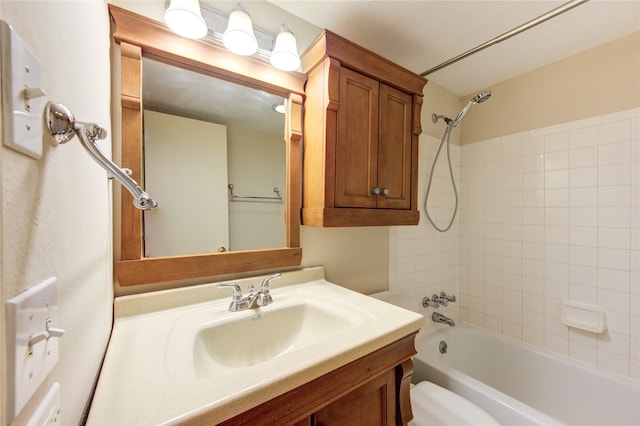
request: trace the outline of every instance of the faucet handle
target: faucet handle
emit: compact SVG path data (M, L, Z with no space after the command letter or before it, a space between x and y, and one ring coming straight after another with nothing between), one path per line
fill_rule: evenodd
M234 302L238 302L242 301L243 297L242 291L239 285L238 284L228 283L221 283L217 285L219 286L217 287L229 287L233 289L233 293L232 300Z
M261 290L262 297L261 300L261 306L265 306L270 304L274 301L269 291L270 289L269 285L271 280L277 279L281 278L281 274L277 273L264 279L262 283Z
M425 296L422 300L422 306L425 308L432 307L436 308L440 305L437 302L433 301L427 296Z
M443 306L447 306L448 304L448 300L444 298L440 297L436 294L433 294L432 299L432 301L437 303Z
M445 299L449 302L456 302L456 296L454 295L447 295L443 290L439 295L441 299Z
M281 273L277 273L264 279L262 283L261 290L264 292L268 292L269 288L270 281L272 280L281 278Z
M220 287L230 287L233 289L233 293L232 300L229 306L228 310L232 312L242 311L240 310L248 309L249 305L247 299L243 298L242 290L238 284L226 283L221 283L217 285Z

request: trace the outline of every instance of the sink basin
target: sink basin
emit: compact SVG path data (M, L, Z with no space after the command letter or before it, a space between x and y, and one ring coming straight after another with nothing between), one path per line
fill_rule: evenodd
M316 300L314 304L279 300L279 303L244 314L232 313L223 318L206 323L193 325L199 328L196 335L193 349L195 372L214 374L218 368L242 368L261 363L285 353L306 347L324 340L335 334L347 331L351 327L361 323L366 318L362 315L343 313L328 309Z
M300 359L309 359L310 354L304 355L304 351L318 352L347 335L368 326L375 318L366 310L340 299L339 295L326 294L313 291L313 287L293 286L287 288L271 290L275 301L268 306L237 312L228 312L228 299L213 302L188 310L176 319L169 334L165 351L168 370L176 382L214 377L219 378L223 374L238 374L238 369L247 374L249 368L277 368L288 363L283 358L292 360L289 365L299 363Z

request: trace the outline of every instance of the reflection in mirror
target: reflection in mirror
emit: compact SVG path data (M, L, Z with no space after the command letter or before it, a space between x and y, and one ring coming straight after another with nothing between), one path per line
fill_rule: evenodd
M275 111L273 106L284 104L281 97L148 59L143 59L143 79L145 188L163 202L161 208L145 214L145 257L154 257L281 247L286 245L286 231L284 213L286 194L286 156L284 138L284 115ZM233 185L235 197L230 198L229 184ZM277 187L282 200L272 191Z

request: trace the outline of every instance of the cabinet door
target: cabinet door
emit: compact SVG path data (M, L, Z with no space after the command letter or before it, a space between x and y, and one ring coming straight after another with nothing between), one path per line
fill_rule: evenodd
M372 189L377 186L378 176L377 166L378 156L379 82L363 75L343 67L340 72L339 96L340 100L337 117L337 138L335 156L336 160L335 187L335 207L352 207L373 208L377 206L378 195L372 194Z
M312 426L330 426L334 425L347 426L388 426L395 425L395 377L392 369L349 393L337 401L322 409L312 416Z
M379 208L398 209L411 209L411 172L412 140L412 96L387 85L380 84L380 102L378 168L378 185L386 195L380 195Z

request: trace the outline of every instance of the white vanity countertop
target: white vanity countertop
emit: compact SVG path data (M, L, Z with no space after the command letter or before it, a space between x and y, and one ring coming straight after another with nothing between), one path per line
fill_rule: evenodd
M324 281L324 268L318 267L283 273L282 279L272 282L273 303L264 308L232 313L232 315L254 315L263 311L265 316L270 315L269 310L306 297L306 303L313 305L314 301L330 300L337 311L357 305L355 317L361 324L351 331L328 336L325 344L303 345L292 354L285 351L271 359L242 369L217 367L214 371L203 374L194 355L193 333L184 328L188 318L196 318L190 324L224 311L230 302L231 289L217 287L217 283L193 287L116 298L114 327L88 418L87 425L136 425L192 423L215 424L241 413L419 330L423 322L423 316ZM262 277L233 280L245 289L250 282L259 288Z

